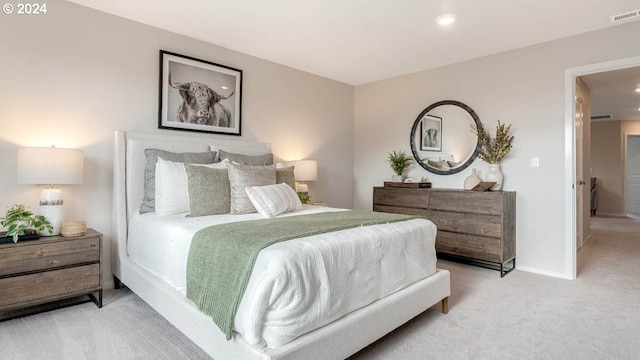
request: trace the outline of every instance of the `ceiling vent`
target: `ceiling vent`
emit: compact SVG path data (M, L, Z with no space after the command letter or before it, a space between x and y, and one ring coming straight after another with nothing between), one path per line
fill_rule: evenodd
M630 11L625 13L612 16L610 16L610 19L611 23L617 23L630 20L637 20L640 16L640 10L633 10L635 11Z
M612 117L612 115L611 114L607 114L605 115L591 116L591 120L598 120L611 119Z

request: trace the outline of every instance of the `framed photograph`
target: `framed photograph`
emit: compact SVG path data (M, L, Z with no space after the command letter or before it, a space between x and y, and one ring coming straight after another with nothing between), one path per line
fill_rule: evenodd
M234 135L241 135L241 109L242 75L241 70L186 56L160 50L160 85L159 128L190 131L196 131Z
M421 144L421 150L428 151L442 151L442 118L435 116L426 114L422 119Z

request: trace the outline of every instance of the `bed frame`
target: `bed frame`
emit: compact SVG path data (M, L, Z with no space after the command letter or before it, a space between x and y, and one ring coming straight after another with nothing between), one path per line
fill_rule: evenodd
M112 248L112 270L116 285L123 283L196 344L215 359L344 359L378 339L434 305L441 302L443 312L447 314L450 291L450 276L448 271L438 269L435 274L410 286L351 313L325 326L304 335L285 345L275 348L257 349L249 346L238 333L229 342L207 314L200 312L193 302L155 275L130 260L127 253L127 228L131 215L138 210L143 194L143 177L145 161L144 148L157 148L177 152L200 152L222 148L228 151L253 155L272 151L270 144L187 136L174 136L116 131L114 150L114 171L113 216L114 222Z

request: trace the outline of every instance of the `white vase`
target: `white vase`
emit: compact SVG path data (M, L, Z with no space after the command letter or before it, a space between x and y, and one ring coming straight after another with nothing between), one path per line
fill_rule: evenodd
M489 169L486 175L486 181L495 182L497 183L493 186L492 186L490 190L500 190L502 189L503 181L503 175L500 169L500 164L489 164Z
M475 168L473 168L471 173L464 181L464 188L465 190L469 190L473 188L481 182L481 180L479 176L478 176Z

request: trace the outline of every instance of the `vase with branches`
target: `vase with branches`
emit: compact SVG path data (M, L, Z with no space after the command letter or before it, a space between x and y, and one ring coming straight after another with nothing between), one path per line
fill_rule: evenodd
M478 155L481 159L489 164L489 170L486 176L488 181L494 181L497 183L490 189L495 190L502 190L503 175L500 169L500 163L511 150L515 136L508 134L511 128L511 124L505 124L498 120L497 123L495 137L492 137L490 133L482 126L471 125L472 132L478 136L481 146Z

